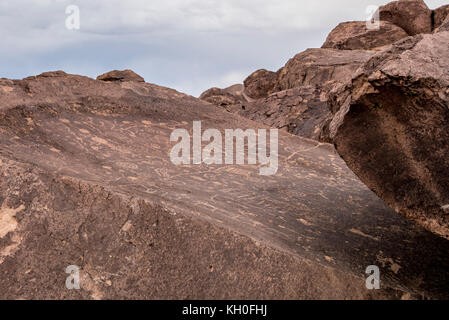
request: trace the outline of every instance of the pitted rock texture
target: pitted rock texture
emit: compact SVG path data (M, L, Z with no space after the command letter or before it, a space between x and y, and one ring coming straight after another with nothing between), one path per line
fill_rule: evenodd
M277 92L272 94L266 98L248 102L243 105L237 105L235 111L240 115L255 121L261 122L272 127L283 129L290 133L315 140L319 140L322 132L325 125L331 117L331 113L328 107L327 100L327 93L328 89L321 86L303 86Z
M449 15L449 5L445 5L438 8L433 11L433 25L434 29L439 28L443 23Z
M316 49L308 49L288 61L286 65L278 71L278 80L275 87L274 92L280 91L306 85L322 85L328 83L332 83L337 84L349 80L355 71L371 57L375 54L369 51L357 50Z
M262 69L251 74L244 82L244 94L235 94L215 88L209 89L200 96L201 99L253 120L311 139L320 139L324 123L329 120L330 113L327 103L327 95L330 90L344 82L350 80L354 72L376 53L362 50L347 51L332 49L308 49L288 61L286 65L277 72L273 72Z
M432 30L432 12L423 0L400 0L391 2L379 8L380 20L390 22L400 27L412 36L422 33L430 33Z
M344 50L369 50L385 46L393 43L408 36L408 34L401 28L387 21L379 21L379 29L367 29L367 23L363 21L353 21L351 22L345 22L338 25L328 36L322 48L330 48Z
M449 16L446 17L446 18L440 26L437 29L436 28L434 32L440 32L449 31Z
M334 117L329 126L330 137L334 142L339 153L354 172L387 203L398 212L440 235L449 238L449 217L443 208L449 203L449 161L447 157L449 153L449 56L448 52L449 32L440 32L428 35L420 35L402 40L368 61L351 82L332 93L330 104Z
M144 78L143 78L131 70L125 70L121 71L117 70L113 70L113 71L108 72L97 77L97 80L105 81L109 82L114 81L127 81L144 82Z
M279 169L275 176L260 176L258 165L174 165L168 156L174 143L169 140L173 130L183 128L191 132L193 120L201 120L203 129L257 129L265 126L216 108L205 102L169 89L141 82L106 82L73 75L54 77L33 77L26 80L0 80L0 87L0 276L0 298L90 299L221 299L319 299L323 298L352 299L448 298L449 242L408 221L391 210L350 171L332 146L281 132L279 136ZM381 268L382 290L366 290L366 266L374 264ZM81 290L66 290L66 268L70 265L79 265L81 273Z

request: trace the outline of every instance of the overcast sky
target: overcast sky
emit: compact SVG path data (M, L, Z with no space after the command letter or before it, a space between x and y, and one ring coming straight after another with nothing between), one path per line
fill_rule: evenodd
M114 69L131 69L144 77L146 81L169 87L197 96L203 91L214 86L223 87L241 82L252 72L261 68L276 70L284 65L289 58L309 47L320 47L328 34L339 22L354 20L365 20L367 6L386 4L388 0L220 0L50 0L0 0L0 77L17 79L51 70L63 70L69 73L80 74L92 77ZM80 30L70 30L66 28L66 9L67 5L77 5L80 10ZM426 0L431 9L449 2L446 0Z

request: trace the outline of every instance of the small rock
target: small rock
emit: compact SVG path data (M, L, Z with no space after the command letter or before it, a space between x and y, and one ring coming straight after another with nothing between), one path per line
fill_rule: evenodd
M117 70L113 70L113 71L108 72L97 77L97 81L98 80L109 82L119 81L123 82L128 81L141 82L145 82L143 78L131 70L125 70L121 71Z

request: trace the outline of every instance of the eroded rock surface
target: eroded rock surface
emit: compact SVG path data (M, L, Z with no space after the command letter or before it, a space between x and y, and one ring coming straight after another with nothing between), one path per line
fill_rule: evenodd
M327 102L327 93L328 89L321 86L302 86L277 92L265 98L245 103L244 108L240 105L237 105L235 110L238 114L255 121L261 122L275 128L283 129L290 133L315 140L319 140L324 127L331 115Z
M423 0L397 0L389 3L379 9L380 20L390 22L400 27L410 35L416 35L422 33L430 33L432 30L432 12Z
M385 46L393 43L408 36L408 34L401 28L387 21L380 21L379 29L368 29L365 21L354 21L352 22L345 22L338 25L328 36L325 43L323 44L322 48L330 48L344 50L369 50Z
M218 106L226 108L226 107L244 102L246 101L243 95L243 85L237 84L230 87L223 89L217 88L213 88L209 89L202 93L199 99L203 100Z
M434 32L440 32L449 31L449 16L446 17L446 18L440 26L437 29L436 28Z
M109 82L118 81L129 81L144 82L144 78L143 78L131 70L125 70L121 71L117 70L113 70L113 71L108 72L97 77L97 80L105 81Z
M193 120L201 120L203 129L267 128L263 125L210 106L210 104L167 88L140 82L106 82L73 75L55 77L33 77L26 80L0 80L0 297L11 299L31 298L116 299L143 298L178 299L296 299L343 298L347 299L448 298L449 242L408 221L391 210L352 173L330 145L282 133L279 138L279 169L275 176L260 176L258 165L173 165L169 157L171 147L170 136L173 130L183 128L191 131ZM382 290L366 290L366 266L374 264L381 268ZM78 265L81 271L81 290L67 290L65 284L68 265Z
M449 237L449 217L443 208L449 203L449 161L447 157L449 153L449 56L448 52L449 32L440 32L428 35L419 35L396 43L389 49L373 57L364 66L349 84L333 92L330 102L331 108L335 115L329 127L330 136L333 140L339 153L354 172L360 177L362 181L398 212L419 223L430 230L447 238Z
M274 91L275 86L277 81L277 73L263 69L261 69L256 71L246 78L244 82L244 91L247 96L253 99L257 99L265 97Z
M433 26L435 29L440 27L449 15L449 5L445 5L438 8L433 11Z

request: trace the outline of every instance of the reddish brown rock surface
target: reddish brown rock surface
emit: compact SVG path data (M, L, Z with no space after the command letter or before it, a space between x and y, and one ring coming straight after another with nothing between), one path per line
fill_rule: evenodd
M449 5L445 5L438 8L433 11L433 21L434 25L433 26L435 29L441 26L446 19L449 15Z
M257 99L265 97L269 94L273 92L275 86L277 81L277 73L263 69L256 71L246 78L244 82L244 91L247 97L253 99Z
M216 88L212 88L202 93L199 99L203 100L218 106L226 108L226 107L246 101L243 95L243 85L237 84L230 87L224 89Z
M449 153L449 56L448 52L449 32L440 32L429 35L421 35L398 42L389 49L375 56L361 68L359 72L349 84L333 92L330 102L331 108L335 115L329 127L330 137L334 142L339 153L350 167L361 179L396 211L419 223L434 232L449 239L449 217L444 209L449 202L449 161L447 157Z
M413 224L391 210L351 172L330 145L282 133L279 138L279 170L275 176L260 176L258 166L192 165L177 166L170 162L170 133L177 128L191 129L192 121L201 119L203 129L256 128L265 126L216 108L205 102L169 89L140 82L103 82L79 76L58 74L50 77L32 77L26 80L0 80L0 299L40 298L93 299L172 299L297 299L444 298L448 298L449 242ZM367 290L365 286L365 268L373 263L381 268L382 290ZM81 290L66 290L66 267L77 264L81 271Z
M143 78L131 70L125 70L121 71L117 70L113 70L113 71L108 72L97 77L97 80L105 81L109 82L118 81L127 81L144 82L144 78Z
M290 133L315 140L319 140L324 127L331 115L327 102L327 97L326 93L329 89L322 86L301 86L295 88L281 91L274 93L267 97L235 106L236 110L232 110L240 115L255 121L261 122L272 127L282 129Z
M370 50L388 45L408 36L408 34L401 28L387 21L381 21L380 24L379 29L367 29L366 22L358 21L354 21L352 22L345 22L338 25L328 36L325 43L323 44L322 48L330 48L344 50Z
M400 27L410 35L416 35L422 33L430 33L432 30L432 12L428 7L423 0L400 0L398 1L394 1L389 3L384 6L380 7L379 12L381 21L388 21Z
M449 31L449 16L446 17L446 18L440 26L436 29L435 30L434 32L438 32Z

